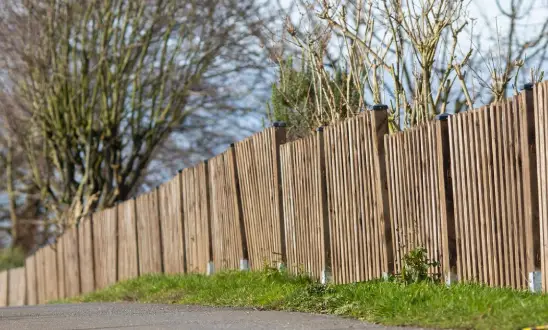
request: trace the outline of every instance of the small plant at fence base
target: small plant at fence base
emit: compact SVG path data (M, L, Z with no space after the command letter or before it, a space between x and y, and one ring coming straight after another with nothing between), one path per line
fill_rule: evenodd
M439 267L439 261L428 260L427 250L423 247L418 247L405 254L403 258L403 264L401 273L397 276L397 280L403 283L408 284L422 282L440 282L440 274L433 274L428 271L433 267Z

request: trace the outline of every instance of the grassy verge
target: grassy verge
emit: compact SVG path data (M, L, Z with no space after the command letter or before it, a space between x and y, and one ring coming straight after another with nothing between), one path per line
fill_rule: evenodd
M408 325L439 328L497 329L514 329L548 323L548 295L538 295L506 289L495 289L477 285L458 285L448 288L442 285L424 283L405 285L398 283L374 281L347 285L335 285L323 286L305 277L284 275L272 270L258 272L234 272L220 273L210 277L198 275L151 275L120 283L104 290L71 300L69 302L111 302L128 301L179 304L196 304L214 306L226 306L336 314L388 325Z

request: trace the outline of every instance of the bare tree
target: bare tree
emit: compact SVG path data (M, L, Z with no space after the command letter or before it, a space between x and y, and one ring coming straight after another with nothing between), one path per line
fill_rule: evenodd
M72 221L91 210L107 207L134 194L147 175L147 169L174 132L205 139L212 135L198 134L212 120L227 121L244 108L238 101L240 93L247 92L242 86L250 86L263 66L259 42L263 22L260 16L261 4L254 0L191 1L171 0L33 0L4 0L0 28L0 70L8 75L2 82L2 117L25 158L28 171L23 174L27 185L38 188L41 204L61 222Z
M498 11L472 11L474 5L473 1L447 0L316 0L300 2L300 10L294 10L286 25L288 38L281 38L281 42L293 46L302 62L314 64L310 66L316 77L328 77L333 75L337 68L343 70L354 84L344 84L339 87L354 86L360 91L360 106L382 103L388 104L393 130L409 127L442 113L454 113L473 108L483 103L501 100L511 92L510 85L516 93L520 84L538 81L543 77L542 64L545 60L548 41L548 24L543 21L535 28L531 28L526 21L532 16L535 0L522 1L518 0L497 1ZM358 111L353 102L343 102L349 109L330 107L337 114L346 114ZM317 78L311 85L315 91L322 86L327 90L337 90L338 86L328 86L326 78L322 85ZM284 82L281 73L277 88L282 91ZM297 103L289 107L306 114ZM316 105L311 96L308 102L301 102L307 106ZM293 88L288 88L287 100L291 99ZM325 39L329 40L328 46L319 44ZM311 117L310 121L316 124L317 120ZM473 17L477 12L481 17ZM479 100L487 95L488 99ZM314 57L314 61L307 60Z
M527 82L537 82L543 80L543 73L542 68L547 59L548 43L548 21L539 22L535 27L529 22L539 1L535 0L510 0L504 1L496 0L497 11L485 12L481 10L477 10L482 28L470 31L476 55L467 68L473 73L473 77L476 82L478 96L487 96L484 101L488 103L504 99L511 93L517 93L520 84Z

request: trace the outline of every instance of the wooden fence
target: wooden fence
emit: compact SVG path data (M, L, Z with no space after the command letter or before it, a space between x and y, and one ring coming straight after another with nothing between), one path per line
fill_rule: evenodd
M283 210L281 206L281 175L278 161L280 145L285 142L285 130L281 128L269 128L264 131L235 144L235 150L237 166L237 174L239 178L244 224L247 237L247 245L249 257L249 263L251 267L259 268L266 264L271 266L284 261L285 253L283 218Z
M327 212L327 200L325 192L325 158L323 150L323 143L322 130L312 136L290 143L281 146L280 157L282 166L281 177L282 175L283 206L286 248L287 256L287 267L294 272L305 272L318 279L329 264L329 250Z
M443 144L447 133L447 122L436 121L424 124L404 132L385 136L387 177L388 181L390 218L392 227L392 246L394 253L395 272L400 273L403 266L403 256L411 250L420 246L426 248L430 259L438 261L441 267L431 270L436 273L450 272L450 246L454 246L454 228L447 228L448 220L451 216L451 205L447 206L447 201L451 204L452 197L446 195L446 187L448 183L445 175L447 167L448 146Z
M345 283L367 280L381 277L383 272L388 272L391 257L390 238L386 234L388 223L385 218L386 213L383 198L386 182L380 166L381 158L381 138L388 130L388 126L386 112L367 112L339 124L325 128L325 150L327 198L329 210L331 264L334 282Z
M240 192L236 170L236 162L234 148L232 145L230 149L208 161L209 169L210 194L211 206L211 225L213 256L213 261L217 270L232 269L239 269L240 260L247 258L246 244L244 240L242 206L241 200L239 198Z
M427 123L400 133L389 135L387 113L380 107L316 132L303 139L286 143L284 125L276 125L233 145L222 154L178 173L173 179L150 192L84 218L73 228L68 228L55 242L40 249L26 259L24 267L0 272L0 306L30 305L83 294L148 273L208 273L245 267L247 260L251 269L286 264L290 272L305 272L316 278L346 283L379 278L385 273L398 273L402 271L404 255L412 249L421 246L427 249L429 258L440 261L440 267L431 271L445 275L455 272L458 280L522 289L533 286L540 270L544 290L548 291L548 91L546 81L504 102Z
M527 117L526 92L520 96L503 102L457 116L450 121L449 133L451 144L451 171L453 178L453 190L455 198L455 224L457 235L457 262L458 276L463 280L480 282L495 286L510 286L516 288L528 288L528 274L534 271L533 221L531 212L527 212L526 208L532 205L531 196L533 192L530 177L526 175L531 172L527 125L524 121Z

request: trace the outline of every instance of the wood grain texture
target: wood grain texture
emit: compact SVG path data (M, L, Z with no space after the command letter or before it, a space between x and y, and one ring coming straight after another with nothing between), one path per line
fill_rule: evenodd
M80 275L81 294L83 294L91 292L95 290L95 278L93 238L92 231L92 223L90 217L85 217L80 222L78 226L78 235ZM37 273L39 270L39 259L37 259Z
M8 306L8 293L9 289L8 284L8 272L9 271L5 270L4 271L0 271L0 307L4 307Z
M15 268L9 269L8 274L9 291L8 294L8 306L24 306L26 303L26 291L25 268L20 266L19 268Z
M57 281L58 295L58 299L62 299L66 298L65 287L65 268L64 251L64 247L65 235L64 232L61 236L57 237L55 248L57 268Z
M62 242L64 254L63 256L64 260L64 278L65 296L70 298L78 296L81 292L80 287L80 272L79 255L78 232L78 228L74 227L66 230L63 236L63 240Z
M205 273L207 265L210 260L210 247L208 197L207 166L205 163L201 163L194 167L185 169L181 173L182 201L184 236L186 259L186 270L191 273Z
M44 252L44 268L45 290L45 302L48 302L59 299L58 279L57 256L56 250L57 248L56 244L50 244L43 248Z
M403 264L403 256L417 247L422 247L427 249L429 259L439 261L440 267L431 268L431 272L440 274L449 269L449 261L450 240L448 232L444 169L443 158L443 144L442 123L437 121L423 124L408 130L385 137L386 153L386 162L388 170L389 212L392 225L392 238L395 266L395 272L400 274Z
M137 237L137 229L135 209L135 200L133 199L118 204L117 208L118 216L118 261L117 265L118 269L118 281L120 281L134 278L139 275L138 262Z
M162 273L162 245L160 231L158 200L158 190L153 191L137 197L136 201L137 235L138 239L139 275L143 275L151 273Z
M184 238L182 216L181 177L178 175L170 181L161 185L158 190L159 196L159 204L161 228L161 233L163 245L163 255L164 271L169 274L184 273L185 269L184 243L183 238Z
M321 155L321 150L323 135L320 131L306 138L282 145L280 151L282 169L281 173L282 177L283 207L286 249L287 253L287 265L289 270L295 273L305 273L319 280L322 271L331 266L326 264L325 250L329 248L325 241L324 226L326 222L324 218L327 214L324 210L327 206L322 198L323 194L322 189L325 185L325 176L321 175L325 169Z
M522 289L527 287L527 277L535 263L531 261L534 251L533 238L526 238L533 235L533 212L529 209L533 191L530 175L524 175L532 171L530 158L529 143L530 128L526 121L531 119L525 114L527 106L522 96L515 96L502 102L454 116L450 118L449 135L452 141L451 150L451 169L455 202L455 224L457 240L457 268L459 277L464 281L477 281L493 286L502 286Z
M212 235L213 259L216 269L220 270L227 269L238 269L240 260L244 258L244 244L242 239L241 216L238 189L236 179L236 171L234 157L234 149L230 147L227 151L213 158L208 161L210 189L211 221L212 226L211 231Z
M279 152L280 145L285 142L285 130L281 128L269 128L235 144L237 170L242 198L242 206L244 223L249 255L249 262L252 269L261 269L265 263L273 267L284 260L285 245L283 241L283 211L281 197L281 178L278 166Z
M28 256L25 260L25 269L26 291L26 305L37 305L37 296L38 292L37 285L36 260L36 255L35 254Z
M377 131L377 124L374 113L366 112L356 117L325 129L325 154L330 233L330 250L332 261L333 280L338 283L346 283L367 280L380 277L382 273L388 271L387 247L386 230L382 192L381 173L379 155L379 141Z
M44 304L47 302L46 295L46 288L45 265L45 251L42 247L42 249L37 250L35 254L36 266L37 290L37 304Z
M93 226L93 242L95 277L95 286L96 290L105 288L117 282L117 209L114 207L93 214L92 218Z
M542 277L542 284L544 292L548 292L548 149L548 116L546 113L548 110L548 85L546 81L534 87L534 102L536 126L536 156L538 180L538 188L539 222L540 256L540 269Z

